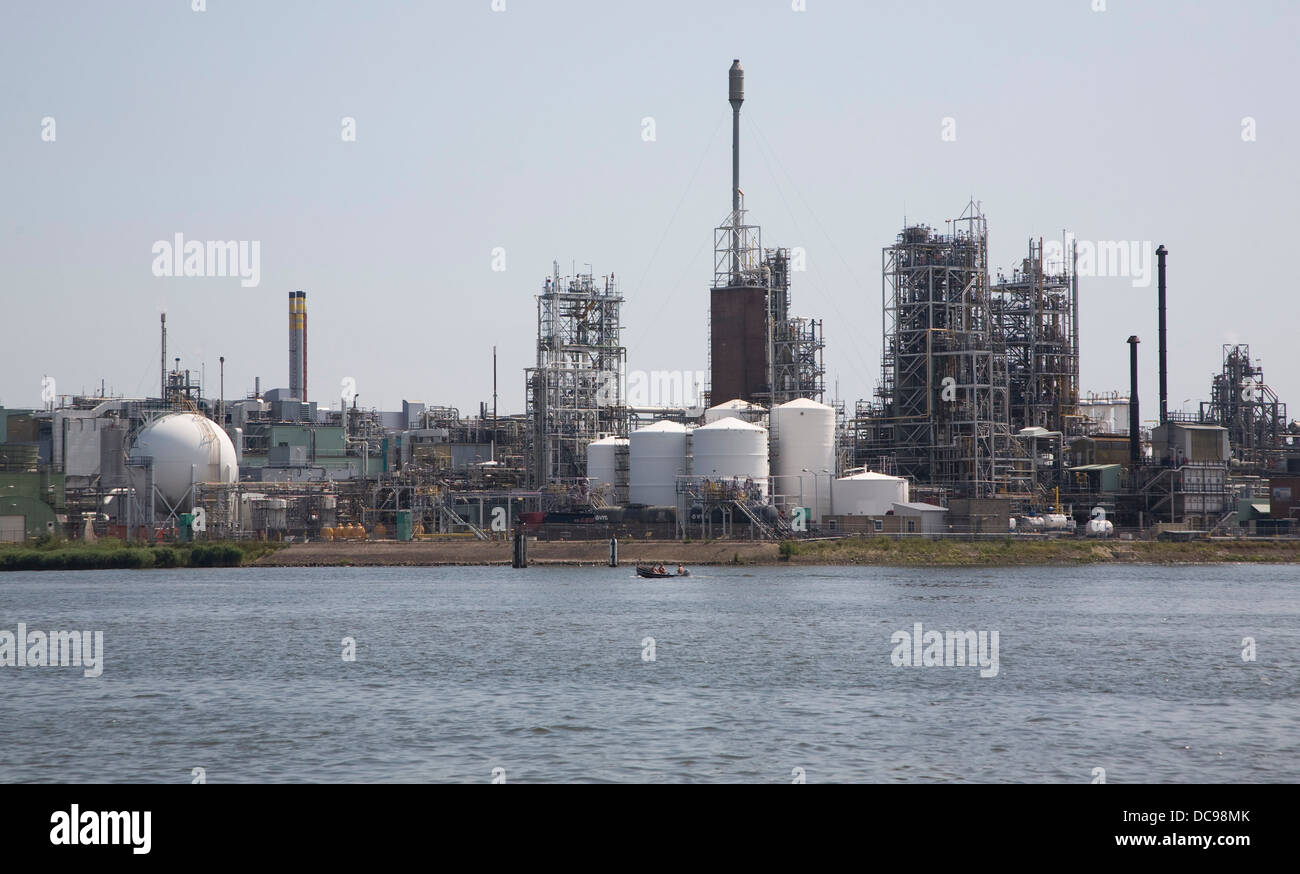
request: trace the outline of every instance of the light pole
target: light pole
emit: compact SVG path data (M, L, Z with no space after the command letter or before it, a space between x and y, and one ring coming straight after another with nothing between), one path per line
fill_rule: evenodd
M811 474L814 478L814 504L810 511L810 516L816 513L818 522L820 522L819 487L819 476L817 471L803 468L801 472ZM820 472L829 476L829 471L823 468ZM801 490L802 488L802 476L801 479Z

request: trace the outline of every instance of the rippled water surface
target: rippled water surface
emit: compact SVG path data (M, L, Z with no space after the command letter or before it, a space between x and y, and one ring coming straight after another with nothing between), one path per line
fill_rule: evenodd
M1064 569L703 568L687 581L638 581L630 569L358 568L4 574L0 579L0 629L101 630L106 664L98 679L71 667L0 667L0 781L187 782L200 766L210 782L488 781L502 767L507 781L780 782L802 767L808 781L1089 782L1099 766L1109 782L1300 781L1300 568L1271 566L1150 567L1102 566ZM979 667L895 667L890 635L918 622L926 629L999 632L999 674L982 679ZM356 639L356 661L342 659L342 638ZM1245 637L1256 640L1257 661L1241 659ZM642 659L646 637L654 638L654 661Z

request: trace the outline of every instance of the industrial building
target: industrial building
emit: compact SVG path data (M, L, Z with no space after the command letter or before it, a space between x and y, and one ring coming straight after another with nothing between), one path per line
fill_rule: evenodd
M502 538L517 530L553 538L778 538L843 534L914 536L1284 536L1300 527L1300 431L1246 344L1225 346L1197 414L1172 413L1167 402L1167 249L1158 255L1159 407L1150 423L1141 418L1137 362L1139 314L1112 339L1129 344L1130 384L1125 391L1081 393L1080 286L1073 249L1059 265L1046 262L1042 240L1030 239L1017 269L990 277L987 217L973 199L944 232L909 221L881 252L881 371L875 393L851 409L824 404L824 338L820 320L791 317L791 249L765 247L740 192L740 110L746 94L738 60L727 71L732 130L731 210L714 232L715 258L709 296L708 394L702 406L634 406L628 399L621 295L613 273L561 275L556 263L536 294L536 361L524 371L525 411L498 413L495 347L490 401L469 412L410 399L393 412L361 407L355 394L334 410L308 399L307 292L290 290L287 386L226 394L223 363L215 393L168 353L166 315L161 320L158 397L65 396L35 410L0 409L0 540L114 537L153 541L177 538ZM846 326L848 338L876 326Z

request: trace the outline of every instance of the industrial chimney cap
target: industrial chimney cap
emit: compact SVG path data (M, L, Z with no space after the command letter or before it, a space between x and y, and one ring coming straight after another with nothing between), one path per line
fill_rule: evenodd
M729 71L729 101L734 107L738 107L744 100L744 72L741 66L739 59L734 59Z

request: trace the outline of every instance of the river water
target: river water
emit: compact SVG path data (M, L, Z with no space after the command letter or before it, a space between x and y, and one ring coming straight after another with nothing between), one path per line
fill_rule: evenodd
M1300 782L1300 568L1273 566L1158 567L1106 565L1029 569L703 568L687 580L636 580L630 568L353 568L13 573L0 575L0 629L103 631L103 674L90 678L78 667L0 666L0 781L188 783L201 767L207 782L836 782L1093 782L1167 782ZM895 666L908 646L890 641L917 623L925 630L997 632L997 671L970 665ZM354 661L344 659L344 638L355 639Z

